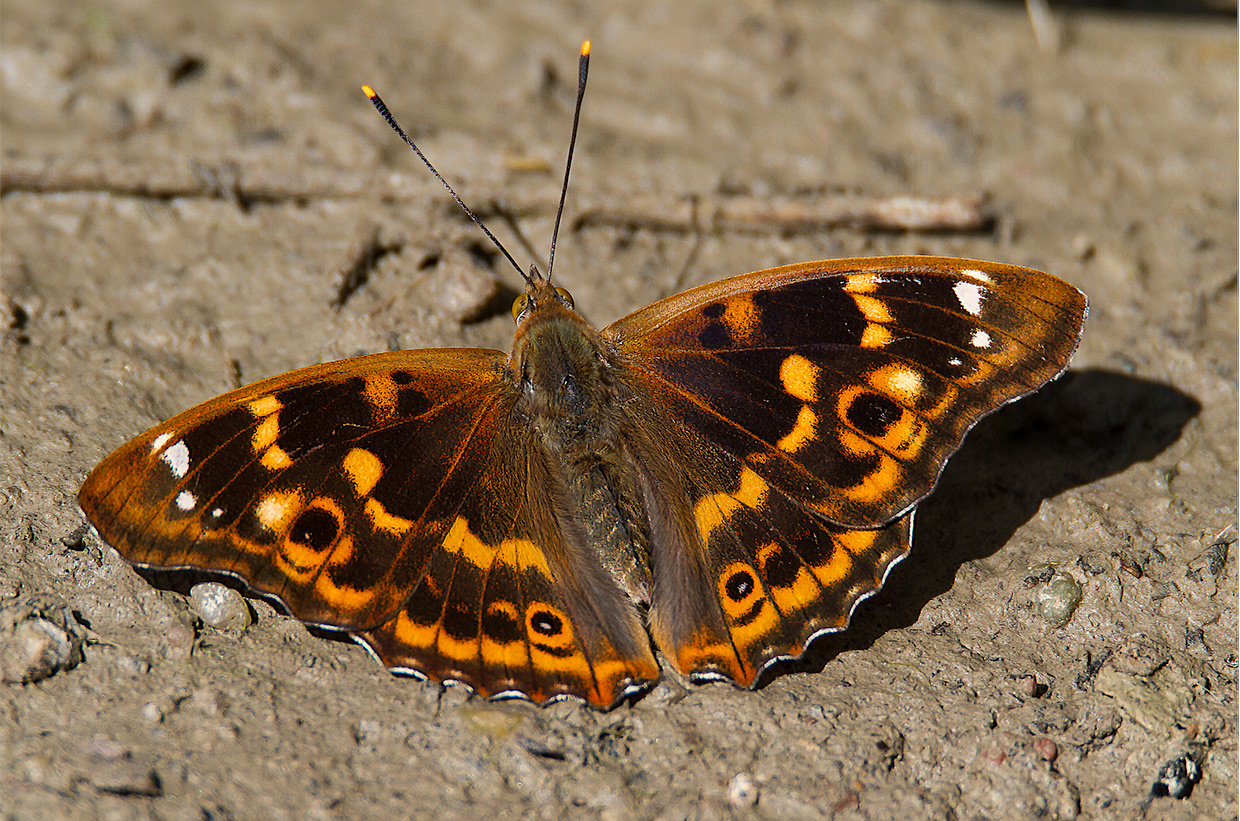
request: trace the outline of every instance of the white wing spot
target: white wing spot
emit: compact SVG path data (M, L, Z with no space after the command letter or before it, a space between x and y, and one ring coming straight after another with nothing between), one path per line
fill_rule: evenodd
M169 447L160 455L160 459L168 465L173 476L178 479L184 478L189 469L190 457L187 445L181 440Z
M216 507L210 511L209 516L213 519L217 519L221 517L224 513L224 509L221 507Z
M957 367L962 364L962 360L957 357L953 357L948 360L948 364L953 367Z
M980 349L985 349L990 347L991 343L991 336L984 330L979 329L974 331L970 341L973 346Z
M196 498L193 493L187 490L183 490L176 496L175 503L178 509L184 512L188 512L194 509L197 503Z
M965 276L980 280L989 284L993 282L993 280L989 275L982 271L977 269L967 268L969 269L962 269L960 273Z
M953 289L956 296L962 308L972 315L979 316L981 312L981 307L985 294L979 285L969 282L957 282Z
M151 452L156 453L162 449L166 443L172 438L172 432L165 432L156 437L152 442L151 447Z

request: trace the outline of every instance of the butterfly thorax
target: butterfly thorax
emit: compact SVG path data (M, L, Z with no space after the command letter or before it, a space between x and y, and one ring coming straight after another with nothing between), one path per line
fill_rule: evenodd
M566 442L607 434L608 406L615 388L609 376L599 338L578 316L561 308L543 311L529 320L518 334L510 360L512 378L517 381L521 396L517 407L532 425L547 437Z
M650 536L644 508L623 444L623 409L629 388L615 378L610 356L599 334L566 304L540 304L521 323L509 362L509 374L519 394L513 408L516 423L534 433L547 464L557 516L572 546L590 552L635 601L648 602L650 581Z

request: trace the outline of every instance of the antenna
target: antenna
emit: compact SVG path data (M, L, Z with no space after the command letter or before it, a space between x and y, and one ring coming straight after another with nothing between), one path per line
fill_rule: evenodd
M531 276L525 273L506 248L464 202L397 122L385 104L370 85L363 85L362 90L391 127L417 155L435 177L445 188L464 212L485 234L493 242L519 274L529 284L534 284ZM583 62L588 51L588 41L583 47ZM577 108L580 109L580 91ZM584 88L584 72L582 78L582 88ZM556 225L558 229L559 219L557 214ZM576 124L574 120L574 136L576 132ZM561 199L561 210L563 206L563 193ZM551 252L554 253L554 238ZM566 174L565 185L568 183Z
M571 133L561 193L557 210L550 247L546 282L550 283L554 264L555 252L568 186L579 121L587 79L591 42L587 40L582 43L580 54L578 87Z

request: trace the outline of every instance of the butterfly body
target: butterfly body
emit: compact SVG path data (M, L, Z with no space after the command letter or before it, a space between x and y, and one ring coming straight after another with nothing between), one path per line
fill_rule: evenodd
M577 535L571 540L591 554L591 561L600 563L631 600L646 606L651 588L649 531L635 482L632 462L623 449L627 436L624 408L632 403L632 391L617 378L614 357L594 330L547 286L546 293L521 320L506 376L512 390L519 395L514 407L513 425L536 431L536 446L549 471L545 491L554 501L556 518Z
M264 380L190 409L121 447L91 472L79 502L103 538L139 567L182 568L234 579L307 622L352 634L394 671L466 684L485 695L544 701L571 696L605 708L648 686L662 675L655 649L691 680L727 679L748 686L775 660L800 655L816 635L845 628L857 603L879 589L891 569L910 549L914 508L930 492L947 458L977 419L1060 375L1076 347L1087 308L1083 294L1052 276L1010 265L930 257L892 257L799 264L735 277L665 299L597 331L577 314L567 293L535 277L513 309L518 328L511 353L470 349L400 351L323 364Z

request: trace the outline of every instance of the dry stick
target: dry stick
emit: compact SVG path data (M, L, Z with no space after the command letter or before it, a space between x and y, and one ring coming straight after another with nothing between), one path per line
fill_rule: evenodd
M803 197L689 196L617 193L605 196L578 195L574 226L622 226L668 232L811 233L837 227L881 231L970 232L988 230L994 222L984 194L937 197L824 194ZM384 198L401 202L430 195L431 188L410 183L399 175L355 176L346 182L335 172L304 175L296 179L246 181L228 173L229 192L222 192L217 177L198 168L182 171L165 169L159 177L151 178L150 169L91 161L49 162L10 162L0 175L0 196L15 193L101 193L148 198L226 198L251 203L302 202L329 199ZM476 210L482 216L505 211L513 218L554 215L557 199L543 195L530 197L512 193L490 196L474 191L470 199L484 205Z
M261 172L243 175L236 162L226 161L213 165L194 162L156 165L85 159L16 159L7 161L0 171L0 195L19 193L49 194L54 193L108 194L153 199L191 198L240 200L274 203L363 197L376 190L383 195L385 187L363 177L348 177L330 169L312 169L292 175L281 173L263 176Z
M724 197L696 197L693 201L653 195L635 195L602 206L581 208L576 225L624 225L659 231L689 232L693 230L764 233L809 233L836 227L848 227L863 230L952 231L976 231L988 229L993 221L982 194L933 198L908 196L879 197L836 194L828 194L802 198L728 196Z

